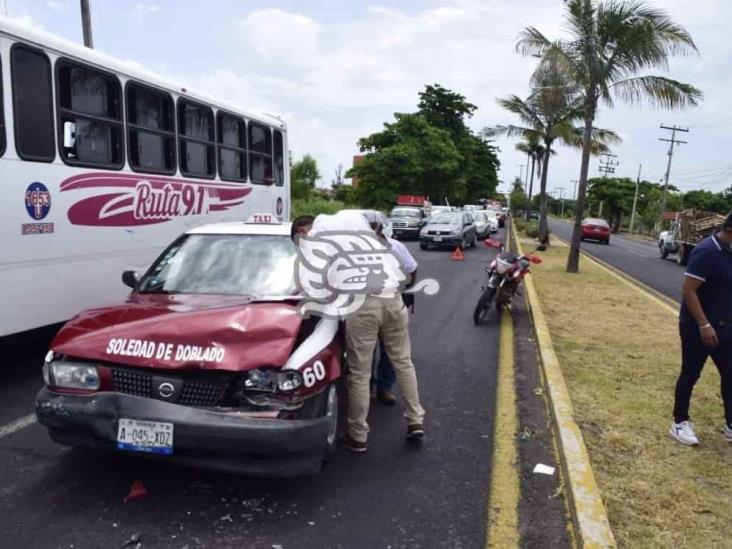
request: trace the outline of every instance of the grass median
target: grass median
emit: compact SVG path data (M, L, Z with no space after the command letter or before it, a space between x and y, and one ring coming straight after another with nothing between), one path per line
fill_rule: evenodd
M541 254L544 262L531 270L574 407L576 420L582 432L617 542L621 547L728 547L732 541L732 445L722 437L723 419L718 374L713 364L709 363L695 389L691 411L702 445L697 448L683 447L668 436L673 402L673 391L680 363L680 349L677 318L653 301L583 257L579 276L565 273L568 247L555 242L548 251ZM530 250L531 242L524 242L523 247Z

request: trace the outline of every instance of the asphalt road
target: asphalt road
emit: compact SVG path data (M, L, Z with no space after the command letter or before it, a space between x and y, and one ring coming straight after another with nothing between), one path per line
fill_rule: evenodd
M370 418L372 431L367 454L353 455L342 448L318 476L280 480L255 479L203 471L111 453L93 453L60 447L50 441L44 428L35 423L8 435L0 429L0 545L4 548L59 548L118 547L130 540L139 540L141 548L245 547L250 548L335 547L361 548L433 547L468 548L485 546L492 438L499 327L498 315L488 325L474 327L471 317L485 275L483 269L495 252L482 246L465 251L465 262L450 261L450 251L420 251L415 243L408 243L419 263L420 276L438 278L442 288L436 296L418 296L412 323L413 353L425 408L427 437L420 448L405 444L402 400L394 409L374 403ZM520 399L521 425L526 425L520 473L526 501L521 503L522 531L533 545L567 546L565 514L557 477L537 479L530 471L537 460L552 464L553 454L543 399L535 389L540 382L533 358L519 366L524 398ZM49 342L41 336L5 350L4 372L7 381L0 388L0 426L31 413L33 396L41 384L40 366ZM150 494L146 500L124 504L123 499L136 479L143 482ZM525 336L522 345L531 345L530 336ZM535 357L531 346L523 353Z
M582 250L635 278L652 288L676 301L681 302L681 288L683 281L684 268L675 263L674 256L665 260L660 258L658 247L652 242L634 240L620 235L612 235L609 246L591 241L582 242ZM550 219L549 223L551 232L568 241L571 240L572 226L567 222L554 219Z

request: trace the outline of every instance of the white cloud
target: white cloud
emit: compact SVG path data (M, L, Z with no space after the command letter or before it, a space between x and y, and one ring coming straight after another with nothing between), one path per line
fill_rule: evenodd
M472 128L516 122L495 103L495 99L510 94L526 95L534 60L523 58L514 51L515 38L525 25L534 25L550 37L562 36L562 4L556 0L445 0L442 6L410 12L392 7L370 6L360 10L347 10L348 18L319 17L315 6L306 13L296 13L277 8L257 10L241 16L231 27L237 31L223 37L216 50L234 52L197 78L184 78L215 95L251 109L284 112L290 127L290 146L296 156L309 152L316 156L327 181L339 162L348 168L359 137L380 129L383 122L391 120L394 112L416 110L417 94L426 84L437 83L461 93L480 108L470 123ZM648 178L656 181L665 167L665 148L658 140L660 122L698 126L673 162L680 172L700 170L712 155L721 155L732 146L721 130L732 124L727 97L732 81L732 43L728 39L728 19L719 15L727 12L727 0L654 0L679 22L686 25L697 40L703 56L673 60L671 76L700 85L707 94L706 102L696 111L673 113L619 104L614 111L602 110L597 125L614 128L627 138L617 150L621 164L617 174L634 176L641 161ZM571 187L579 172L579 154L562 148L552 162L549 187ZM501 176L508 184L526 158L514 149L515 142L500 139L502 168ZM717 133L723 134L721 140L709 141Z
M41 31L45 30L44 26L37 22L31 15L25 14L15 14L11 13L8 18L15 23L26 27L29 29L34 30Z
M266 61L271 62L283 63L295 67L311 67L318 55L318 42L320 27L314 20L306 16L277 9L263 9L251 13L238 24L245 41L252 50Z
M137 3L132 8L133 12L139 15L149 14L156 13L160 11L160 7L153 4Z

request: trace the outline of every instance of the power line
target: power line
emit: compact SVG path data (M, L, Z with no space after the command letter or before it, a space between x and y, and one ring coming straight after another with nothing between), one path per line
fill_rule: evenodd
M671 139L659 138L660 141L669 142L668 159L667 169L665 175L665 180L662 203L661 210L661 216L665 211L667 192L669 182L670 172L674 146L677 144L685 144L688 142L675 139L676 132L681 132L688 133L690 128L682 128L675 125L671 127L661 124L659 128L671 131Z

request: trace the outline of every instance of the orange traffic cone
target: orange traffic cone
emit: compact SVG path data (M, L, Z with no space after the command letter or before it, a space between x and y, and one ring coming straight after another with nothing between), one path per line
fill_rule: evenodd
M450 258L451 260L462 261L464 260L464 255L460 247L461 246L456 246L455 251L451 254Z

